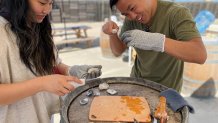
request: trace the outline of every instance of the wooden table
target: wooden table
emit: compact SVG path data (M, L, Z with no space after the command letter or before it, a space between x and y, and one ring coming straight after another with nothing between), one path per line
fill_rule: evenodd
M83 25L79 26L72 26L68 27L70 26L66 27L61 27L53 28L54 31L65 31L66 34L69 34L67 32L69 31L73 31L76 33L70 33L70 34L74 34L78 37L76 38L88 37L87 32L88 29L91 29L91 27ZM83 30L83 34L82 32ZM56 36L55 34L54 36Z
M52 28L54 33L53 34L54 37L63 37L63 36L65 37L60 40L54 42L56 43L54 44L58 45L72 43L85 42L83 41L87 42L87 47L90 47L91 46L94 39L94 37L89 37L86 30L91 29L91 27L84 25L82 25L78 26L74 26L58 27Z

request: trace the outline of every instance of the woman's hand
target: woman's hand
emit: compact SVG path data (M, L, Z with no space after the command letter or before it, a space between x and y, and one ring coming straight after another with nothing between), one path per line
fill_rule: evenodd
M67 94L75 89L73 85L69 83L71 82L69 81L73 82L72 81L77 83L82 84L81 80L78 79L78 78L71 76L67 76L56 74L52 75L50 75L37 78L36 78L39 83L40 81L42 91L45 91L53 93L57 95L62 96L66 94Z

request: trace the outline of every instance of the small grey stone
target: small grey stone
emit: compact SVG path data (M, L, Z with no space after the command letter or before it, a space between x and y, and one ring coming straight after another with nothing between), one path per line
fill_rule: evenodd
M107 83L103 83L99 85L99 89L101 90L105 90L109 88L109 85Z
M80 100L80 104L82 105L86 105L89 101L89 99L87 98L83 98L85 99Z
M107 89L107 93L111 94L109 95L113 95L117 94L117 91L113 89Z
M100 92L97 90L94 91L94 96L100 96Z
M91 97L93 94L93 90L89 89L91 90L89 90L86 92L86 96Z

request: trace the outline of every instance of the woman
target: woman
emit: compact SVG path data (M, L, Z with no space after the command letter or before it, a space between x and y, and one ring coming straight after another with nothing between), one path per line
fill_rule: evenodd
M62 63L58 59L51 33L51 27L48 15L52 8L53 0L1 0L0 19L0 67L0 123L49 123L51 115L59 111L60 109L59 97L69 93L71 91L75 89L68 81L73 81L80 84L82 82L77 78L91 78L100 76L101 72L101 66L90 66L86 65L82 66L74 66L70 67ZM54 69L61 74L52 74ZM90 68L95 68L95 70L90 72ZM66 76L71 75L73 76Z

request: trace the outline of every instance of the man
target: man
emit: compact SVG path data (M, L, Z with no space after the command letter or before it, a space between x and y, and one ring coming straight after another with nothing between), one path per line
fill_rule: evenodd
M183 70L184 66L184 62L191 62L195 63L202 64L206 61L207 54L200 35L196 27L191 14L188 9L182 6L172 2L156 0L110 0L110 5L111 9L115 7L126 17L119 36L114 31L114 29L118 29L118 27L114 22L110 21L104 24L102 28L105 33L109 35L111 48L113 53L117 56L121 55L123 53L127 46L132 46L135 48L137 55L133 68L132 67L131 77L134 77L146 79L154 81L181 92Z

